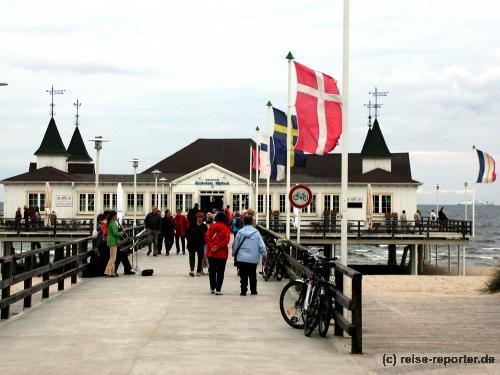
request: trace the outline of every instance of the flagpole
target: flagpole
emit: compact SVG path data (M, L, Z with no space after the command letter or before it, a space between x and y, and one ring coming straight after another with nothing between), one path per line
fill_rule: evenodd
M270 223L270 210L272 210L272 207L269 207L270 184L271 162L270 143L268 143L268 148L269 170L267 171L266 190L266 229L269 229ZM272 104L269 100L267 104L268 110L268 123L267 140L269 140L269 134L271 134L273 122L272 119L273 119Z
M258 203L258 199L259 193L258 194L259 186L259 174L260 170L259 166L260 150L259 129L258 125L255 130L256 130L256 187L255 191L256 203L256 210L255 221L257 225L258 223L259 211Z
M344 0L343 21L343 69L342 92L342 157L341 180L341 265L347 265L347 205L348 183L348 127L349 95L349 0Z
M252 145L250 145L250 150L249 161L250 159L249 166L249 176L250 186L249 203L249 207L253 207L253 200L252 198L253 192L252 183L253 185L252 174L252 158L253 160L252 153ZM233 209L234 211L234 206Z
M288 194L290 190L291 184L291 160L290 155L291 151L292 131L291 111L292 107L292 92L291 94L292 86L292 62L294 58L290 51L286 57L288 61L288 95L287 118L287 136L286 140L287 160L286 183L285 201L286 217L286 238L290 240L290 221L291 217L290 208L290 203L288 198Z
M472 189L472 238L476 237L475 236L475 192L477 184L477 180L474 161L477 156L475 155L476 151L475 145L473 145L473 149L472 168L472 180L473 184Z

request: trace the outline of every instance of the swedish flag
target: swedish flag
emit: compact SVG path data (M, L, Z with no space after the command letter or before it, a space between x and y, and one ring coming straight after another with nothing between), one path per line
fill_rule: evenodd
M286 153L287 125L287 115L282 111L273 107L274 121L274 131L273 135L274 145L274 156L273 164L282 165L286 165L287 159ZM291 118L293 126L292 131L292 141L290 159L292 167L305 167L306 163L306 157L303 152L294 150L294 147L297 142L298 136L298 128L296 116L292 115Z

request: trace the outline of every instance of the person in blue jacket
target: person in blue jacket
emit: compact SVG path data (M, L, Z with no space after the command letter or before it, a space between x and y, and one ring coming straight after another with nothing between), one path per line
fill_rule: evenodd
M246 296L248 288L248 283L250 283L250 290L252 295L257 295L257 279L256 270L261 256L265 258L267 256L267 252L265 244L258 230L253 227L253 217L248 215L242 218L243 226L236 235L232 247L232 254L239 269L241 290L240 296Z

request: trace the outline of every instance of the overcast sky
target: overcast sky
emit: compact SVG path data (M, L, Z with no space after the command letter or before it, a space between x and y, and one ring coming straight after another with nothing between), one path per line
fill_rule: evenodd
M200 137L252 137L256 126L266 126L266 101L285 110L287 95L287 52L292 49L297 61L336 77L342 89L342 1L220 1L25 1L3 1L0 28L0 82L8 82L9 86L0 88L0 179L26 172L48 124L50 96L45 92L53 83L55 88L68 90L56 99L56 121L66 147L74 129L74 101L81 100L81 131L86 141L97 134L109 140L102 152L102 173L130 173L130 158L140 157L143 170ZM365 1L352 0L351 5L351 80L349 150L359 153L367 131L367 110L363 107L375 85L391 93L383 101L379 121L390 150L394 152L410 151L413 177L424 183L419 192L419 203L435 202L435 184L441 184L441 201L452 203L463 201L463 182L472 178L472 144L500 159L500 2L496 0L467 1L445 0L404 2L395 0ZM477 187L477 199L500 202L499 182ZM95 155L89 143L89 154Z

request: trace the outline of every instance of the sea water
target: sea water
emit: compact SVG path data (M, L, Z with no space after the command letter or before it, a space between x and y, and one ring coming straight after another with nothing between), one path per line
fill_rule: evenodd
M466 262L468 266L500 266L500 206L496 205L477 205L475 208L475 238L468 243L466 247ZM380 246L350 246L348 252L349 262L353 264L386 264L388 255L387 245ZM449 219L458 220L465 220L465 214L464 205L447 205L439 207L444 207L444 211ZM436 209L436 205L417 205L424 217L429 217L432 209ZM447 246L438 247L438 260L448 259L448 251ZM400 259L403 252L403 246L398 246L397 251L398 260ZM472 208L470 204L467 208L468 212L468 220L472 220ZM455 245L451 252L455 263L457 250ZM340 249L337 246L337 253ZM414 218L408 218L409 221Z

